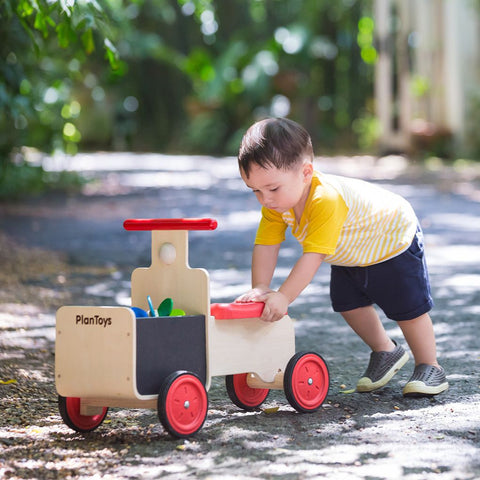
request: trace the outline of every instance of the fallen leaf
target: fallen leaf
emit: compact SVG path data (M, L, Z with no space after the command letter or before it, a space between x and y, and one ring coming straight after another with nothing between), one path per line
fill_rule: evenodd
M0 380L0 384L8 385L9 384L16 384L17 382L18 381L14 379L10 379L8 380Z
M276 413L279 409L278 405L277 407L272 407L263 409L263 412L267 414L269 414Z
M353 389L348 389L350 390L343 390L338 393L349 394L353 393L357 390Z

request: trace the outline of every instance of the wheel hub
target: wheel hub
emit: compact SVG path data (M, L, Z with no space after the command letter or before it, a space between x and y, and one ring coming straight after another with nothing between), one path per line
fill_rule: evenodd
M310 376L310 378L308 378L308 385L312 385L313 384L313 380Z
M187 409L190 407L190 403L187 399L184 403L184 408Z

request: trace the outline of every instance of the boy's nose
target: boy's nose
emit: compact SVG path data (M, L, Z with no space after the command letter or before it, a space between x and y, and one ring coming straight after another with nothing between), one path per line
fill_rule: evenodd
M267 208L270 208L272 204L271 200L267 198L264 197L262 201L262 205Z
M272 197L272 195L268 193L265 193L262 195L264 203L268 204L271 203Z

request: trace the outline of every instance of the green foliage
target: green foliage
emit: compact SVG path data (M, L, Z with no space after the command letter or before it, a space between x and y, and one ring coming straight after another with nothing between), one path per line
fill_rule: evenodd
M478 134L478 127L480 123L480 87L470 93L468 100L468 109L466 135L465 144L466 142L467 153L477 160L480 160L480 138Z
M376 60L376 51L373 46L373 21L369 13L370 3L353 0L334 2L314 0L255 0L203 1L145 0L139 2L124 38L129 47L119 53L129 64L129 71L122 80L123 89L138 99L139 110L119 116L122 122L127 116L130 132L120 144L130 148L144 148L222 154L235 154L238 147L235 143L243 131L259 117L267 115L288 115L306 125L320 148L352 148L352 122L362 114L373 93L373 65ZM163 10L169 11L168 20L160 14L160 4Z
M354 120L352 124L352 130L357 135L359 147L366 151L373 149L377 143L377 142L380 137L381 129L380 122L377 116L376 116L371 113L367 113Z
M16 17L20 22L31 39L39 55L46 44L42 40L48 39L52 34L57 37L59 47L66 48L73 45L76 50L80 43L85 53L90 54L95 50L94 31L99 30L104 37L104 47L112 68L116 68L118 61L115 47L106 35L113 34L107 22L107 14L108 2L102 6L95 0L6 0L2 17L11 20Z
M361 145L367 145L374 135L374 124L365 112L373 94L373 65L376 59L370 1L346 0L335 2L322 0L128 0L4 0L0 5L0 164L1 169L24 144L48 152L59 149L73 155L79 148L179 151L215 154L235 154L242 134L251 123L262 116L289 116L307 126L319 150L356 147L354 134L359 136Z
M6 164L0 173L0 200L14 200L29 195L37 195L49 191L57 190L66 191L78 191L85 184L85 180L74 172L46 172L40 165L32 165L22 160L18 163L10 163Z
M358 25L358 29L357 42L360 48L361 56L365 63L370 64L374 64L377 59L377 52L373 44L374 42L374 30L375 24L373 18L366 16L359 19Z
M430 80L426 77L418 74L412 75L411 84L411 89L413 94L417 97L424 97L428 93L431 88Z
M108 12L94 0L19 0L6 0L0 4L0 71L2 80L0 87L0 167L4 168L13 149L22 145L30 145L47 150L58 148L74 153L80 136L67 133L72 130L61 114L64 105L72 100L75 84L81 77L80 67L95 50L95 35L103 41L105 53L113 70L119 68L119 60L114 46L108 37L111 31L106 20Z

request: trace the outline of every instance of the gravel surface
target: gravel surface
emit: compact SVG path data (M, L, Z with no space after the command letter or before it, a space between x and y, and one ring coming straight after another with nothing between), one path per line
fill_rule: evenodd
M65 197L53 195L0 206L0 459L0 478L19 479L91 478L240 479L472 479L480 478L480 344L478 337L478 317L480 310L480 196L478 167L469 165L459 169L435 163L426 169L394 156L377 160L369 157L321 159L317 166L331 173L352 174L378 182L406 196L413 204L424 227L436 309L432 313L435 322L440 361L447 371L451 389L435 398L405 399L400 393L413 368L412 359L386 387L370 395L351 392L368 362L369 351L331 309L328 298L328 268L324 268L289 311L295 321L297 350L315 350L327 360L332 382L327 400L316 414L299 414L290 407L282 391L273 391L259 411L243 412L229 401L222 378L214 378L209 394L209 413L203 429L190 440L173 439L164 431L154 410L111 409L104 424L87 436L70 430L59 417L54 379L55 310L62 305L128 305L129 276L134 267L149 264L150 235L145 232L125 232L121 227L125 218L214 217L220 224L215 232L191 232L190 265L207 268L210 274L212 301L230 301L248 287L251 246L258 217L256 201L240 182L233 159L95 154L76 158L94 181L82 195ZM278 282L285 276L299 250L290 238L279 261ZM405 344L396 323L384 319L391 337Z

